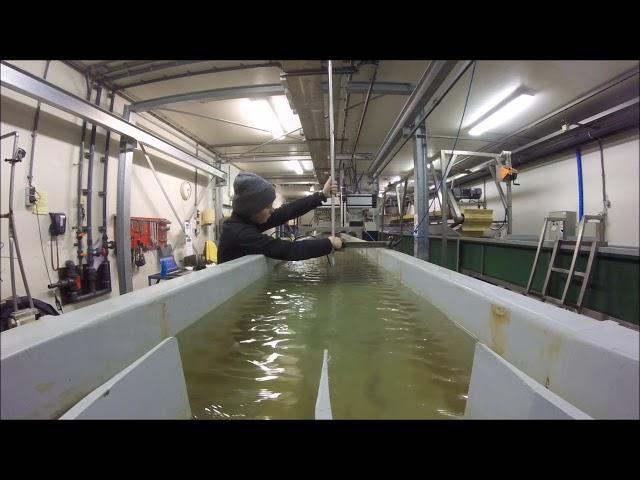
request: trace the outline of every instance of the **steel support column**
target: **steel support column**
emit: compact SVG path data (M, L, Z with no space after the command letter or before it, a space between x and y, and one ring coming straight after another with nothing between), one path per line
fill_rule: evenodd
M429 257L429 243L428 233L429 229L428 206L429 203L427 167L426 160L426 132L423 125L416 129L414 147L414 204L415 208L416 228L414 232L414 256L422 260L428 261Z
M131 241L130 230L130 199L132 170L133 152L136 145L136 141L121 134L118 164L117 179L116 233L116 238L117 258L116 262L118 271L119 291L120 295L133 291L131 262L129 253ZM125 106L123 116L125 121L129 121L130 113L129 109Z

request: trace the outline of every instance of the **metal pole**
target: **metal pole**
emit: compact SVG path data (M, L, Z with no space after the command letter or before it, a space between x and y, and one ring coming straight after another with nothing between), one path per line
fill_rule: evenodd
M215 182L215 201L214 206L215 214L216 230L215 237L218 247L221 238L223 221L224 220L223 213L223 189L220 181L216 177ZM217 168L221 168L221 163L219 162L216 164Z
M10 273L12 293L13 312L17 312L18 310L17 296L15 282L15 269L13 263L13 238L10 233L9 239L10 269Z
M11 181L10 188L9 207L9 211L6 215L4 214L1 216L8 218L9 228L9 243L10 265L10 272L14 312L18 310L17 296L15 285L15 269L13 261L13 235L11 218L12 214L12 193L13 181ZM12 153L12 158L15 156L17 143L19 136L19 134L16 130L0 137L2 139L6 138L14 134L14 141ZM12 162L11 175L13 178L13 164Z
M186 234L184 224L177 213L168 195L163 186L157 173L144 147L144 145L140 144L143 153L148 164L151 169L157 183L160 188L162 193L170 207L184 234Z
M83 180L83 168L85 153L85 139L88 121L85 119L82 124L79 154L77 193L77 212L76 235L76 241L78 265L81 266L83 257L83 243L82 239L84 233L82 207L83 203L82 199L83 195L83 190L82 186ZM87 93L86 100L90 101L92 90L87 80Z
M117 179L117 196L116 231L117 263L120 295L133 291L131 264L128 252L130 248L131 241L130 230L130 199L132 170L133 150L136 142L131 139L121 134ZM128 122L130 117L130 111L126 105L123 114L123 119Z
M513 226L512 205L512 182L511 180L507 182L507 192L506 196L507 204L507 216L508 214L507 223L507 234L511 235ZM512 167L511 160L511 153L506 151L507 159L507 163L508 167Z
M414 256L422 260L428 261L429 256L428 249L428 234L429 224L428 213L429 203L428 182L426 160L426 144L425 129L422 124L416 131L414 149L414 195L415 217L419 223L415 232L414 245Z
M107 130L106 134L104 155L103 174L102 203L102 245L103 249L107 248L108 235L107 230L107 200L108 178L108 169L111 134L111 130ZM111 92L110 112L113 112L114 105L116 96L115 92Z
M334 180L335 158L335 150L334 127L334 116L333 93L332 63L330 59L328 63L329 100L329 111L330 143L330 176L332 184ZM335 200L333 195L331 195L331 232L332 236L335 236L335 213L334 206Z
M19 137L19 134L16 130L14 138L13 151L11 161L10 183L9 194L9 210L8 214L10 247L10 266L12 282L12 290L14 301L14 307L17 311L17 298L15 290L15 275L13 261L13 253L12 242L15 247L17 257L22 279L29 303L30 308L34 308L33 302L27 280L23 264L15 227L13 205L14 182L15 174L15 165L24 155L24 150L21 150L21 155L18 155L18 150L17 146Z
M93 244L93 217L92 213L93 207L93 191L92 193L94 160L95 154L97 127L94 123L91 129L90 140L88 164L87 175L86 204L87 212L86 211L87 227L87 268L93 268L94 247ZM102 88L97 86L95 104L100 107L101 92Z
M441 236L441 266L446 268L447 252L447 237L448 211L447 190L447 186L446 182L449 169L449 163L451 160L446 161L447 155L443 150L440 159L441 182L440 186L441 204L442 231ZM447 165L445 167L445 160Z

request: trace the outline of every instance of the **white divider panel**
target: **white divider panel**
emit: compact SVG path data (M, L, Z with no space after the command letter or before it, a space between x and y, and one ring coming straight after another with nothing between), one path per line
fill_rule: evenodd
M63 415L60 419L147 419L151 420L190 419L191 413L184 375L177 341L174 336L163 342L88 395Z
M252 255L110 299L58 316L49 316L32 323L3 332L0 336L1 362L0 416L4 419L36 419L57 418L100 385L104 383L161 342L186 328L204 315L267 273L278 261L268 261L263 255Z
M590 419L592 418L550 391L503 359L481 343L477 343L473 364L469 391L464 419Z
M621 326L612 321L599 321L540 301L389 249L371 248L358 251L400 279L403 284L432 304L449 318L514 366L554 393L592 417L600 419L640 419L640 405L639 332ZM353 237L346 237L352 241L358 241Z
M315 409L315 420L332 420L332 415L330 399L329 381L328 374L328 352L325 348L323 357L323 361L319 386Z

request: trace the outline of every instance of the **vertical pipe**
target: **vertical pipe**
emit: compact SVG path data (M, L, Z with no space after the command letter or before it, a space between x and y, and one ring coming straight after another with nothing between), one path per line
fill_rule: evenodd
M15 268L13 262L13 250L14 252L13 243L13 238L10 233L9 239L10 271L12 294L13 311L17 313L18 309L17 296L15 282Z
M330 175L332 184L334 180L335 156L334 120L333 90L332 66L332 62L330 59L328 62L329 110L330 144ZM335 213L334 204L335 200L334 195L331 195L331 235L335 237Z
M214 178L213 180L215 183L215 200L214 207L215 213L216 231L215 238L218 246L219 245L222 232L222 227L224 219L223 216L223 189L218 178ZM222 166L220 162L216 162L216 168L221 168ZM231 180L230 167L229 168L229 181Z
M83 251L82 249L83 225L82 204L83 188L82 190L84 154L85 138L87 126L87 121L83 120L81 131L80 149L79 156L78 173L77 196L77 213L76 236L76 240L78 264L80 267L82 264ZM91 88L87 82L87 94L86 98L88 102L91 97Z
M93 242L93 233L92 198L93 170L95 153L97 126L93 124L91 130L89 152L87 176L86 202L87 212L86 216L87 220L87 264L88 268L93 268L93 259L94 255ZM99 107L101 96L101 87L97 87L95 104Z
M111 130L107 130L106 136L104 157L103 176L102 201L102 244L103 252L106 251L108 238L107 229L107 198L108 176L108 167L110 148L110 142ZM109 111L113 113L114 104L116 95L114 90L112 93Z
M17 147L19 135L16 131L14 139L14 144L13 153L11 161L9 201L9 211L8 215L9 225L9 236L12 241L15 248L19 266L24 286L29 302L30 308L34 308L33 302L27 280L23 264L15 227L13 205L14 182L15 174L15 165L19 160ZM11 247L12 243L10 241L10 256L12 280L14 299L17 303L17 298L15 292L15 276L12 255L13 252Z
M9 235L10 267L10 273L14 311L18 310L17 296L15 284L15 268L13 260L13 237L14 233L12 228L13 226L11 221L13 213L12 211L13 207L13 167L14 163L12 161L11 166L11 181L10 185L9 208L8 214L6 216L8 219L9 227L8 231ZM17 142L20 134L16 131L1 137L5 138L10 135L14 135L14 140L12 154L12 158L15 158L17 150Z
M579 216L578 221L582 220L584 213L583 183L582 163L581 152L579 146L576 150L577 171L578 179L578 212Z

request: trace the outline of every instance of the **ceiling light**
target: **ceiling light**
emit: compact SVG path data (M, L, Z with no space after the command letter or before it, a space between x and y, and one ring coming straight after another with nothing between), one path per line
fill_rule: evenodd
M485 103L470 115L468 119L465 123L464 128L465 128L473 124L485 114L505 100L516 91L518 85L516 84L502 90L492 97Z
M295 171L298 175L302 175L304 172L301 165L299 161L295 160L291 160L287 163L289 163L289 167Z
M253 110L252 114L254 115L256 124L270 131L273 137L276 138L283 136L285 132L276 114L268 101L264 99L253 100L253 98L250 103Z
M289 132L301 127L299 116L293 113L285 96L283 94L278 96L273 96L269 98L269 102L277 116L282 126Z
M511 101L474 127L469 131L469 135L476 136L480 135L485 132L493 129L503 124L524 110L532 104L534 97L532 94L522 94Z

